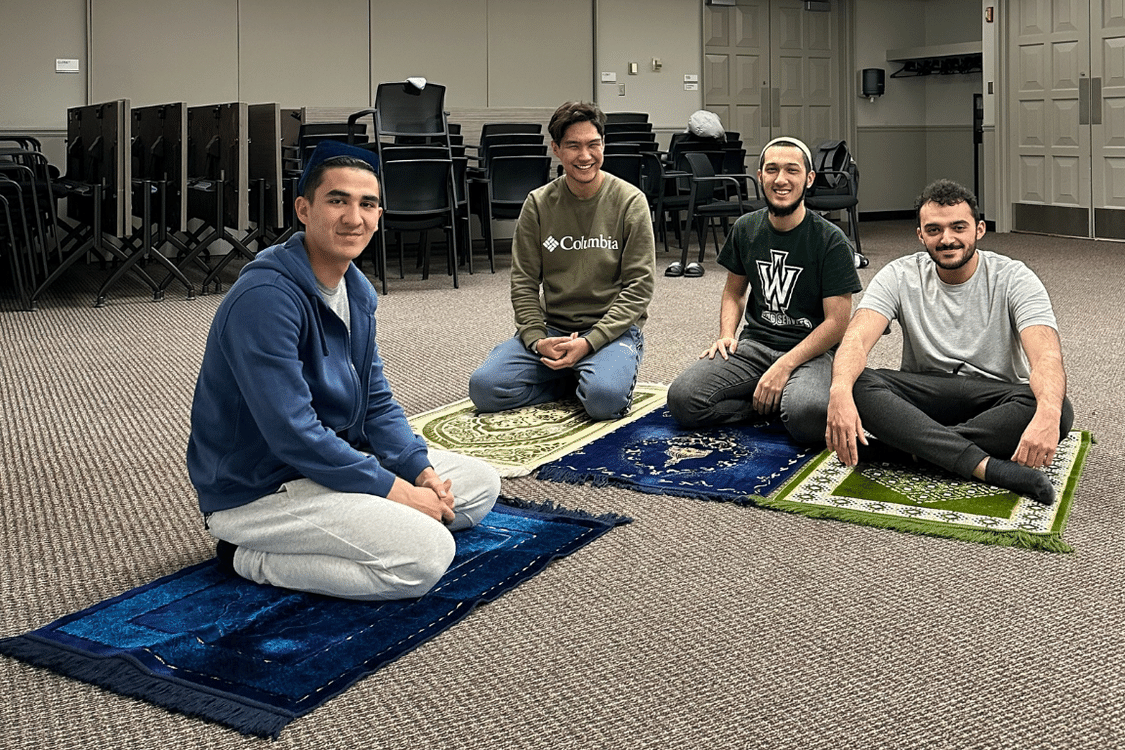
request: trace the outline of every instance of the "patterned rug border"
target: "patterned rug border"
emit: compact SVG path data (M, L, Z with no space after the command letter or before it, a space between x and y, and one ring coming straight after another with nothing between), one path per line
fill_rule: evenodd
M667 386L659 383L640 383L635 386L633 406L629 414L617 420L594 421L584 417L587 425L579 430L579 435L573 440L536 456L524 463L515 463L484 454L485 446L475 452L472 444L453 444L440 441L426 434L427 428L443 415L453 416L459 413L472 411L472 402L468 397L410 417L408 421L413 429L424 437L431 446L454 451L485 460L495 468L501 477L511 478L528 476L543 464L557 459L587 445L591 442L633 422L662 407L666 402ZM528 414L542 409L569 403L564 401L556 401L497 413L501 415L510 414ZM575 400L570 412L573 418L581 415L581 408Z
M835 455L826 449L775 492L766 497L756 496L749 498L752 503L764 508L789 512L814 518L838 520L921 535L978 543L1060 553L1072 553L1074 548L1061 537L1068 519L1077 487L1090 447L1097 442L1089 431L1073 430L1079 437L1080 443L1065 484L1061 489L1050 531L1041 533L1022 530L997 531L950 523L943 523L881 514L846 508L814 505L786 500L785 496Z

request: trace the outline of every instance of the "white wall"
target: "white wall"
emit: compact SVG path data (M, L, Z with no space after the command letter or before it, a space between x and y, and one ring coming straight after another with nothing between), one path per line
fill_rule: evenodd
M878 0L856 0L856 68L879 67L886 71L886 91L876 102L859 101L856 110L857 141L853 150L861 170L861 212L912 210L914 198L928 182L943 176L973 187L972 94L982 92L982 74L892 78L902 65L886 62L886 50L976 41L981 41L983 23L980 0L911 0L889 3Z
M690 115L702 107L702 90L684 91L684 75L701 75L702 50L701 3L681 0L647 0L643 4L643 14L639 14L637 0L600 0L597 4L597 40L595 71L599 81L601 71L615 72L618 82L614 84L596 83L596 99L603 110L648 112L656 130L685 130ZM652 69L652 58L660 59L663 65L658 72ZM628 74L630 61L638 64L638 75ZM625 84L625 96L618 95L618 84ZM639 23L638 16L643 17L643 28Z

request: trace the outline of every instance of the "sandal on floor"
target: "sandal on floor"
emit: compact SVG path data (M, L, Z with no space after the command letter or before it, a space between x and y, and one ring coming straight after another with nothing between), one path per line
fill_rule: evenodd
M679 277L684 275L684 269L680 261L676 261L669 265L663 274L667 277Z
M697 262L690 262L683 271L683 275L686 277L698 278L704 276L705 270L701 264Z

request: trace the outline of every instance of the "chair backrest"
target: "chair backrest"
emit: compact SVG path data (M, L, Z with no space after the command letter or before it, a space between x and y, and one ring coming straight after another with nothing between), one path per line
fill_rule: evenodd
M446 211L452 209L452 160L447 159L421 159L387 160L382 165L382 204L385 218L389 216L392 222L396 215L405 215Z
M725 174L742 174L747 173L746 168L746 151L742 148L727 148L722 152L723 156L723 162L721 172Z
M545 144L545 140L543 134L533 133L496 133L484 136L480 140L480 148L484 150L494 145L531 144Z
M642 155L638 154L604 154L603 159L602 169L608 173L625 180L638 188L642 188Z
M453 164L453 178L454 200L458 207L467 202L467 184L468 156L455 156L452 158Z
M405 146L395 145L384 145L380 151L382 161L432 159L449 159L449 152L442 146L413 145Z
M655 142L655 134L651 131L606 131L604 138L605 143L636 142Z
M329 140L360 145L368 142L368 138L365 124L361 123L335 122L324 122L320 123L308 123L300 125L298 139L298 144L300 164L302 168L313 151L320 142Z
M683 162L692 176L692 189L696 205L706 204L713 200L717 182L713 180L698 181L694 178L713 178L716 174L711 161L706 153L698 151L690 151L683 154Z
M606 121L605 126L605 133L629 131L651 132L653 128L652 123L645 121L636 121L614 122Z
M482 140L492 135L503 134L538 134L542 133L543 127L541 123L517 122L493 122L483 124L481 128L480 137Z
M642 151L638 142L607 143L603 146L603 154L607 155L616 154L638 154Z
M488 147L481 158L480 166L485 172L489 171L493 160L500 157L519 156L546 156L548 152L545 144L499 144Z
M444 110L445 86L429 82L421 90L408 81L380 83L377 88L374 106L376 119L377 137L398 135L405 136L430 136L447 134L446 119Z
M811 193L815 195L858 195L859 170L844 140L830 140L819 143L813 154L813 168L816 174Z
M632 122L649 122L649 115L646 113L630 112L613 112L605 114L607 123Z
M482 140L478 149L478 163L480 167L486 169L494 154L511 156L520 155L538 155L547 153L547 147L542 137L535 134L497 134Z
M494 202L522 203L531 191L549 182L550 157L545 155L533 156L503 156L491 160L488 180L490 201Z
M653 201L663 197L665 184L664 171L664 166L658 154L654 152L642 152L642 181L641 188L648 198L651 206Z

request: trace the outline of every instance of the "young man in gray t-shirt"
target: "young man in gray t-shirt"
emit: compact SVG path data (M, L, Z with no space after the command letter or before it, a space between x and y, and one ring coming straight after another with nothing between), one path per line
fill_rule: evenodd
M963 186L943 179L928 186L917 201L918 235L926 251L894 260L875 275L849 326L835 358L825 441L849 467L887 447L912 455L966 478L972 477L1050 505L1055 490L1039 468L1050 464L1058 444L1073 422L1073 410L1065 395L1066 383L1056 322L1045 287L1022 262L976 248L986 229L978 217L975 196ZM901 371L864 369L868 353L892 320L898 320L904 334ZM864 429L876 439L869 444Z

